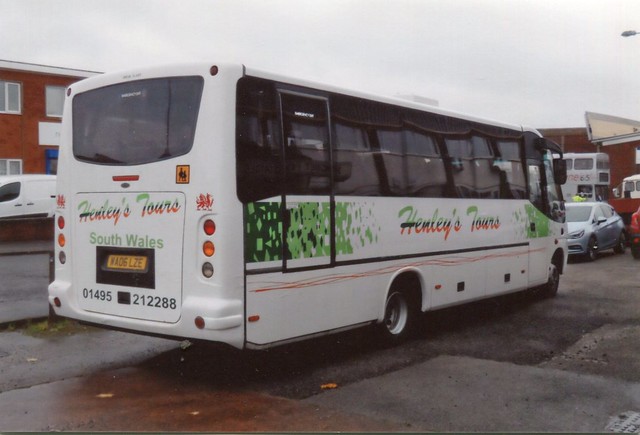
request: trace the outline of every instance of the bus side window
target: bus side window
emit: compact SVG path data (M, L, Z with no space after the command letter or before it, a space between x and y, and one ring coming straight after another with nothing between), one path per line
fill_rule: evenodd
M451 161L453 173L454 184L459 197L464 198L498 198L500 190L500 175L492 169L494 159L487 139L479 136L460 138L444 138Z
M452 168L454 185L458 197L463 198L470 198L475 197L475 192L473 182L473 175L471 171L471 166L470 162L473 154L471 143L465 139L446 138L445 141L448 154Z
M529 199L532 204L537 208L542 211L544 210L544 203L542 195L541 182L541 174L539 162L528 160L529 189Z
M520 155L520 144L515 141L498 141L497 145L500 155L500 159L495 161L494 164L502 173L505 178L506 185L501 194L501 198L526 199L526 178Z
M245 203L280 195L282 188L282 159L280 143L280 137L275 105L274 93L271 87L256 79L246 78L240 80L238 86L236 126L236 142L237 192L239 199Z
M486 138L478 136L472 136L473 154L474 186L478 196L481 198L500 198L500 188L501 182L499 174L493 167L494 159L492 151Z
M408 196L422 197L444 197L447 185L447 179L444 161L439 151L436 140L433 136L412 129L406 128L404 133L407 146L405 158L407 185L407 192Z
M336 163L334 169L335 193L342 195L371 195L376 196L380 194L380 182L375 166L373 153L370 146L367 133L363 125L349 124L343 121L335 121L335 159Z
M380 161L379 165L383 168L380 172L386 175L386 180L388 188L388 194L394 196L403 196L406 192L406 182L402 136L402 130L386 126L381 126L376 132L377 139L380 149L379 157Z

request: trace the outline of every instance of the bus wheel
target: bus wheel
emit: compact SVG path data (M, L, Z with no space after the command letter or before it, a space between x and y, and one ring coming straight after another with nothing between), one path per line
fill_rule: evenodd
M543 286L541 294L545 298L550 298L556 296L559 287L560 277L560 272L557 266L553 263L550 265L548 282Z
M416 298L410 296L408 291L392 289L389 294L386 301L384 318L381 326L381 330L383 337L387 343L392 344L399 343L406 340L413 334L417 322L418 312L418 308Z

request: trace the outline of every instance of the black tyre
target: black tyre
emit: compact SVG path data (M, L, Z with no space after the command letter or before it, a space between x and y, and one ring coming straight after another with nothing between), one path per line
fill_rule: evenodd
M558 291L560 279L560 273L559 269L555 264L551 264L549 269L549 273L548 282L542 287L541 292L542 297L547 298L555 297Z
M588 244L586 256L587 260L591 261L595 261L597 259L598 253L598 246L597 241L595 238L591 238Z
M616 245L614 248L614 252L618 254L624 254L627 246L627 237L625 231L621 232Z
M631 252L634 259L639 260L640 260L640 246L632 246L631 248Z
M388 344L396 344L405 341L413 335L416 329L419 312L418 299L412 289L401 288L393 287L389 293L386 300L384 318L380 328L384 341Z

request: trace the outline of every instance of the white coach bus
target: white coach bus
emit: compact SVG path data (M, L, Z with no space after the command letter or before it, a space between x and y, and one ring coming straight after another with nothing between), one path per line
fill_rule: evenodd
M92 77L69 87L65 104L57 191L55 281L49 286L49 300L57 314L93 324L149 334L223 342L239 348L260 348L374 323L390 341L401 340L415 330L417 316L422 312L540 286L549 297L555 294L567 255L561 183L566 175L558 146L529 129L481 120L406 101L358 93L269 74L238 65L179 65Z

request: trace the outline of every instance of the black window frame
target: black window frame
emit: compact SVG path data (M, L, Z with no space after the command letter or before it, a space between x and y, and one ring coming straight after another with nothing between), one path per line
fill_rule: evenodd
M365 196L450 198L471 197L457 193L455 184L456 156L451 156L447 149L446 140L453 137L482 141L482 152L472 152L468 158L482 160L483 173L492 176L492 185L487 187L474 181L472 198L526 199L530 196L529 176L527 172L527 142L540 137L532 133L529 140L521 130L489 125L454 117L331 92L323 92L261 78L246 76L238 80L236 113L238 117L236 124L237 188L238 197L244 204L291 193L280 174L269 169L281 167L285 173L283 131L279 132L280 137L272 137L268 148L258 144L249 145L248 137L250 133L240 120L241 115L257 117L252 124L265 126L268 119L278 120L282 129L282 115L279 110L279 92L284 91L325 98L328 102L330 147L330 163L326 169L330 177L330 188L322 193L334 196ZM430 145L422 156L410 142L412 133L429 137ZM506 168L499 146L500 141L507 141L517 145L504 160L519 163ZM518 171L517 193L508 182L507 170ZM420 171L424 189L416 188L416 179L411 171ZM342 138L351 133L359 137L352 145ZM537 152L536 159L542 178L544 170L541 160L541 154ZM293 189L296 194L318 194L317 192ZM384 143L387 134L392 134L393 146ZM541 209L550 208L544 206L541 198L537 205ZM490 193L478 192L480 184ZM437 167L438 171L430 170L429 161ZM244 94L248 92L255 92L253 97ZM429 181L428 177L433 175L436 179Z

